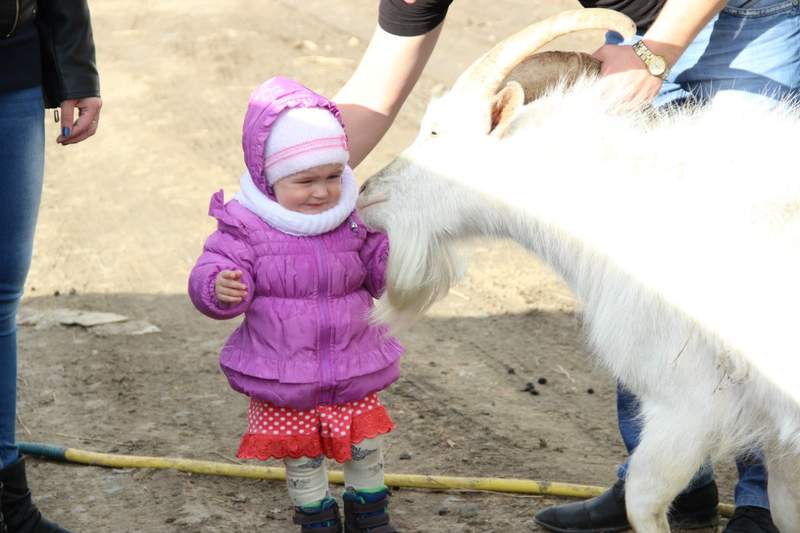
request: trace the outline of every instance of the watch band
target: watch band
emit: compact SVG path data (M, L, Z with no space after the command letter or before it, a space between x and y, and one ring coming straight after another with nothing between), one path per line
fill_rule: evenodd
M666 79L670 71L670 68L665 58L652 52L644 43L643 41L639 41L632 46L633 50L644 63L651 75L661 78L662 80Z

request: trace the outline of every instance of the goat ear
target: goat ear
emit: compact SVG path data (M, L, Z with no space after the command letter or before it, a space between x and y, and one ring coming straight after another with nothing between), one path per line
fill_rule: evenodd
M524 102L524 90L520 84L512 81L507 84L504 88L495 95L491 102L489 134L499 138L503 136L517 110Z

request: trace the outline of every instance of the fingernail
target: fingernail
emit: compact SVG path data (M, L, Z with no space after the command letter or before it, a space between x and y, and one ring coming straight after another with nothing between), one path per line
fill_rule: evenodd
M69 127L63 127L62 130L62 136L66 138L69 137L71 130Z

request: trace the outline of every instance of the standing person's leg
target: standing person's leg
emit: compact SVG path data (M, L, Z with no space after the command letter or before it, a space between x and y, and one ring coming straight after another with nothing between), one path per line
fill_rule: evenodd
M30 263L36 218L40 199L44 166L44 112L41 89L37 88L0 94L0 467L4 468L18 461L19 453L15 443L16 390L17 360L16 313Z
M9 531L28 531L38 533L68 533L64 529L44 519L33 503L27 481L24 461L20 456L15 437L17 357L16 314L31 260L33 239L42 186L44 166L44 111L41 87L30 89L0 93L0 499L2 519Z
M367 533L374 530L384 531L388 533L396 531L390 524L388 509L389 501L389 492L384 483L384 467L382 450L384 437L380 435L373 438L364 440L351 446L352 452L352 460L344 463L344 473L346 489L344 496L345 527L347 532L360 533Z
M287 485L290 497L295 507L293 522L301 527L301 532L330 533L341 533L341 521L337 503L330 495L328 488L328 475L324 455L313 458L303 457L296 459L289 458L285 459Z
M773 521L768 493L768 477L763 454L759 451L755 453L738 457L736 463L739 476L735 491L735 512L724 533L747 533L752 532L779 533Z
M737 458L736 463L739 476L739 480L736 486L734 499L736 507L741 507L748 506L769 509L769 503L767 495L763 490L767 485L767 473L763 453L756 452L751 455L744 455Z

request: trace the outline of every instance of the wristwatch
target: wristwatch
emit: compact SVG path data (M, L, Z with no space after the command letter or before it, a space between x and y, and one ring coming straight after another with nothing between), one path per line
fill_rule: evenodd
M645 64L648 71L651 75L658 77L664 80L669 73L670 69L668 64L665 58L652 52L642 41L639 41L632 46L633 50L637 55Z

